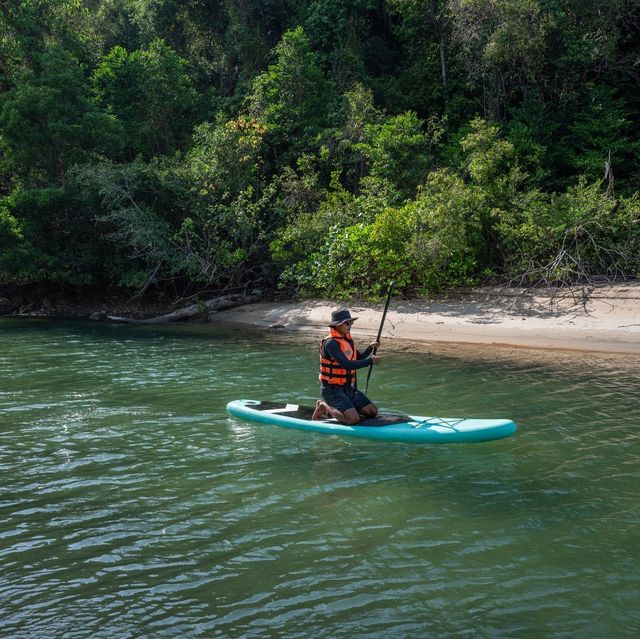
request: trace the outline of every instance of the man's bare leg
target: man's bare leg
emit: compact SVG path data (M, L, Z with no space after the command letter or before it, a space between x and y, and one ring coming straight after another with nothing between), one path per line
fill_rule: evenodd
M349 409L343 413L337 409L331 406L321 399L316 402L316 407L312 416L312 420L320 420L325 415L332 417L341 423L349 425L353 425L359 422L360 417L356 409L354 408Z
M316 421L321 419L325 416L328 415L342 422L344 420L344 416L342 412L332 407L322 400L317 400L315 409L311 419Z
M365 418L375 418L378 414L378 410L375 404L371 403L361 409L360 410L360 415Z
M338 419L344 424L349 425L353 425L357 424L360 420L360 416L355 408L350 408L344 412L342 419Z

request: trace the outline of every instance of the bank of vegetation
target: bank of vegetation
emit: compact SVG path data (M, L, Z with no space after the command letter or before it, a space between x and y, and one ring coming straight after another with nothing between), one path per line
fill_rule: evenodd
M405 294L422 294L486 281L552 285L636 276L640 271L640 4L629 0L45 0L5 0L0 11L0 285L46 285L78 290L170 291L176 294L278 288L301 295L379 297L391 278Z

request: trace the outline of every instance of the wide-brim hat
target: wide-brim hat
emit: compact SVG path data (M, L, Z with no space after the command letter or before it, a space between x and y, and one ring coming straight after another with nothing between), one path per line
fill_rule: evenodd
M335 327L340 325L346 322L353 321L357 320L357 317L352 317L348 309L344 308L336 310L332 312L331 317L331 321L329 324L330 327Z

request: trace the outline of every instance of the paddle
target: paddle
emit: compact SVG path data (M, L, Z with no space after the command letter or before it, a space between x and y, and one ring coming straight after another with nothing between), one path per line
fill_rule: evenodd
M388 288L387 297L379 329L376 340L376 342L380 342L382 332L387 312L390 302L395 282L391 281ZM367 394L369 382L373 368L373 362L369 368L366 381L365 394ZM373 354L375 355L378 347L373 347Z

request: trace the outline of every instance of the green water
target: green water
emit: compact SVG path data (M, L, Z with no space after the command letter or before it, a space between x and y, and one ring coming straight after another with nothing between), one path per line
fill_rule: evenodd
M161 328L3 320L0 327L0 637L12 638L283 637L289 638L636 637L640 629L639 477L640 473L640 364L631 358L601 355L521 354L504 351L430 353L393 352L374 373L369 393L381 407L419 414L513 418L520 429L512 438L483 444L420 447L327 437L243 422L225 414L225 402L238 397L310 402L317 396L315 342L198 325Z

